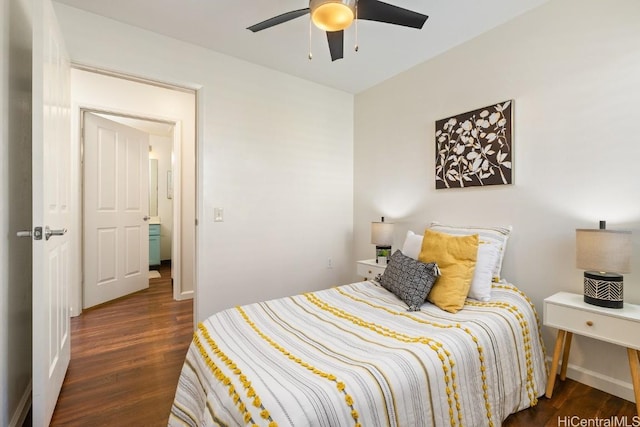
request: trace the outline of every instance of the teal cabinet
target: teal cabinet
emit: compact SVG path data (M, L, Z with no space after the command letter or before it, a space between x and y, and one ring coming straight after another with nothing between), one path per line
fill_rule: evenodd
M160 256L160 224L149 224L149 266L155 266L160 265L161 261Z

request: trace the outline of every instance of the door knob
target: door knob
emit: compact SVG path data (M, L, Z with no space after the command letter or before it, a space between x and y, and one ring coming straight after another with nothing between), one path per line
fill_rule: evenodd
M61 229L53 230L48 226L46 226L45 229L45 239L48 240L53 236L61 236L67 233L67 229L65 228Z
M148 216L144 216L143 219L145 221L147 221L152 217Z

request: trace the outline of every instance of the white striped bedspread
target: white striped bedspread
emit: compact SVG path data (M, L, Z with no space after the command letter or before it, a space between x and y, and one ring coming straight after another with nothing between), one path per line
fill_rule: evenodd
M214 315L200 324L186 356L169 419L169 426L367 426L498 426L510 414L534 405L544 392L547 374L538 317L529 299L512 284L495 284L490 302L467 301L463 309L453 315L426 302L418 312L406 312L406 305L375 282L368 281L351 284L321 291L233 308Z

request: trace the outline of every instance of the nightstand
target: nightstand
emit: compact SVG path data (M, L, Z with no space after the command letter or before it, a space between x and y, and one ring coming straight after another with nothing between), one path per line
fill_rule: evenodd
M572 337L574 333L625 347L627 350L637 410L640 415L640 332L640 306L626 303L622 309L605 308L585 303L583 299L583 295L564 292L560 292L544 300L544 324L558 329L551 368L546 391L546 397L551 398L553 391L560 357L562 357L561 380L565 379Z
M364 277L365 280L375 279L376 276L383 273L386 267L386 265L377 264L374 258L369 260L365 260L357 261L357 272L358 276Z

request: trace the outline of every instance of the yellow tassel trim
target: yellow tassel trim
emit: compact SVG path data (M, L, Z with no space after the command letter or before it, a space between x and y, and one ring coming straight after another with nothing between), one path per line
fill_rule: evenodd
M542 348L543 354L543 360L546 360L547 354L546 347L542 338L541 329L541 325L542 323L534 304L528 296L518 288L511 284L495 284L491 287L498 289L506 290L514 292L522 296L527 302L531 308L533 312L536 319L538 336L538 340ZM544 363L545 367L546 374L545 378L549 376L549 369L548 364ZM536 402L537 404L537 397Z
M526 387L530 406L534 406L537 402L537 394L533 376L533 366L530 328L526 319L522 312L515 305L505 302L500 301L492 302L476 302L466 301L469 305L477 307L498 308L508 311L513 315L520 326L521 330L525 355L526 373ZM516 291L515 287L500 285L495 285L492 287Z
M248 398L253 398L254 406L261 409L260 416L271 421L270 426L277 427L277 423L271 419L268 411L263 407L259 398L252 387L250 382L237 366L218 346L217 344L209 334L203 323L198 323L198 331L212 351L213 354L220 359L223 363L233 374L237 376L245 391ZM220 368L208 355L202 343L198 334L195 332L193 340L199 350L201 355L214 375L221 383L227 387L229 395L242 415L245 423L255 425L252 415L248 410L246 404L242 401L241 397L237 392L230 378L224 374ZM262 416L266 413L267 417Z
M292 354L281 346L259 329L257 325L252 321L242 307L236 307L236 309L240 314L248 325L265 341L275 349L292 361L316 375L335 383L337 390L345 395L345 401L349 407L353 418L357 426L357 418L353 416L354 412L357 415L352 397L346 393L345 386L343 382L338 381L335 375L325 372L313 366Z
M442 364L447 395L447 400L449 405L452 425L456 425L453 407L455 406L457 414L457 420L462 426L463 418L456 380L457 375L453 369L455 363L451 357L451 352L444 348L441 343L427 337L413 337L393 331L387 328L364 321L348 314L343 311L344 316L339 316L387 337L393 338L403 342L426 344L435 351ZM375 304L347 293L343 289L337 288L336 291L342 295L355 301L386 312L390 314L408 318L415 322L432 326L443 329L459 329L469 335L476 345L478 350L480 365L484 367L484 359L482 356L482 349L478 344L478 340L468 328L463 328L460 323L452 324L444 324L425 320L405 312L400 312L392 310L386 307ZM487 393L484 393L485 404L489 404L489 397ZM311 302L322 308L324 307L311 300ZM494 427L492 421L489 426ZM356 320L349 318L352 317Z

